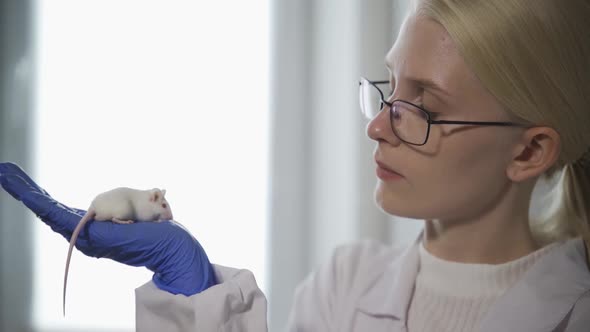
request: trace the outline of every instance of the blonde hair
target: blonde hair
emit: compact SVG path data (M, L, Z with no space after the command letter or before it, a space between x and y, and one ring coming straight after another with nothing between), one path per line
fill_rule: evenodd
M590 3L586 0L503 0L499 1L481 0L419 0L413 4L415 12L437 21L446 29L468 65L483 84L512 115L535 124L554 128L560 135L562 144L559 159L544 175L545 180L559 175L554 193L555 208L547 214L545 220L531 224L531 230L541 239L549 241L581 236L590 244L590 203L590 166L588 149L590 145L590 77Z

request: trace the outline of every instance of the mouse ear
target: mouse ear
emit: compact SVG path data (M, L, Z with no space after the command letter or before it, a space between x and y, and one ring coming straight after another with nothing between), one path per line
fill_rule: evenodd
M162 195L162 197L165 197L166 193L166 189L162 189L161 191Z
M152 189L151 193L150 194L150 199L149 197L150 202L154 202L159 200L160 199L160 195L161 193L159 189Z

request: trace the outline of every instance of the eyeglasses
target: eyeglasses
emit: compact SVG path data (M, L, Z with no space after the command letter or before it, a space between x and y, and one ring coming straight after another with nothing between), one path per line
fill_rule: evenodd
M361 112L369 119L373 119L378 113L382 111L386 104L389 108L390 124L394 134L402 141L409 144L421 146L426 144L429 136L431 125L444 124L457 124L470 125L493 126L511 126L526 127L526 125L517 123L507 122L484 122L462 121L432 120L433 114L421 107L409 102L399 99L394 100L390 102L386 101L383 92L376 85L389 84L389 81L371 81L363 77L359 80L359 92Z

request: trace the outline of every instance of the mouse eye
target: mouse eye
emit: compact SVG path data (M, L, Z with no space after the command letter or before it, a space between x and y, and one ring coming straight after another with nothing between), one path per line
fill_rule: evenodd
M167 208L167 206L164 202L162 205L162 208Z

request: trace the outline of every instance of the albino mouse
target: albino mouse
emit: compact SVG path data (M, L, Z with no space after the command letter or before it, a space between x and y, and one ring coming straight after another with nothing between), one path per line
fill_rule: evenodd
M111 221L116 223L125 224L133 223L135 221L149 221L172 220L173 218L170 206L165 198L166 190L161 190L156 188L149 190L140 190L124 187L120 187L100 194L93 200L89 208L76 227L71 237L69 247L65 269L65 273L63 289L63 311L65 317L65 312L66 292L68 273L72 251L80 232L86 223L91 220L100 221Z

